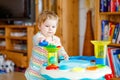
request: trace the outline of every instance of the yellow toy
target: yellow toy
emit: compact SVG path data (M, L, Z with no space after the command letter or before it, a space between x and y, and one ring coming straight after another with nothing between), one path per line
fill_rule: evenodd
M45 68L49 70L52 69L58 69L59 68L58 65L58 51L60 47L50 44L44 48L48 51L48 66Z
M97 61L96 60L96 64L105 64L105 60L107 52L107 45L110 44L110 41L91 41L92 44L94 44L94 51L95 57Z

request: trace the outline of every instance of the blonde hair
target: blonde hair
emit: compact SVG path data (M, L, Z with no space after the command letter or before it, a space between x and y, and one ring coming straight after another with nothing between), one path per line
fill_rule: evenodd
M39 26L42 26L40 25L46 21L44 20L51 19L58 20L58 16L52 11L44 11L39 15L38 22Z

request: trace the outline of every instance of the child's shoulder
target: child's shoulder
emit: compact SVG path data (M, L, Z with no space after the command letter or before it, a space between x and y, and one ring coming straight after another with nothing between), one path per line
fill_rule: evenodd
M59 40L61 39L57 36L55 35L54 34L53 39L58 40Z
M38 32L33 36L36 37L41 37L42 35L42 37L44 36L40 33L42 32Z
M42 35L41 32L37 32L35 35Z

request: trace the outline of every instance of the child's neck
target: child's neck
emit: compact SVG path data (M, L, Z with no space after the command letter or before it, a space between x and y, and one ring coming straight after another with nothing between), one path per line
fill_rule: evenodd
M51 37L46 37L47 40L53 41L53 36L49 36Z
M49 37L46 37L46 39L49 43L53 44L54 40L53 41L53 36Z

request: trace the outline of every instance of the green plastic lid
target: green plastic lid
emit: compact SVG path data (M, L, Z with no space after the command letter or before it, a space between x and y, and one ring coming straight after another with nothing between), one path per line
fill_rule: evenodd
M54 52L58 51L58 50L57 46L50 44L44 48L49 52Z

